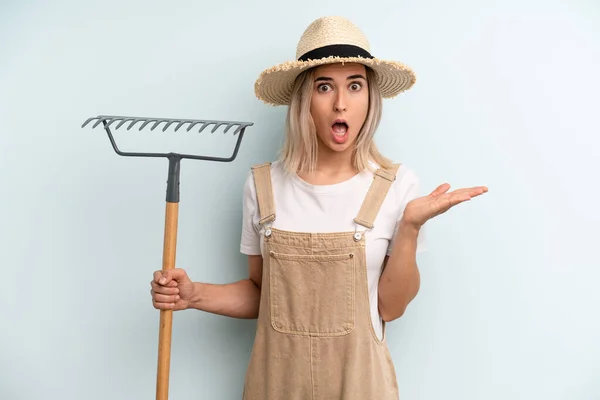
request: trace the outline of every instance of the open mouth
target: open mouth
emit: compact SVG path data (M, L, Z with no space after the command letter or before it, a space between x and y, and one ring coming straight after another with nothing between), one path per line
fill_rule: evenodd
M345 121L341 120L336 120L332 126L332 130L335 135L339 137L342 137L347 133L348 129L348 125Z

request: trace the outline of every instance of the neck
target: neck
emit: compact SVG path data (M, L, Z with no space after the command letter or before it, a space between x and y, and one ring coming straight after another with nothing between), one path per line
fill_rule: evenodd
M305 173L300 177L311 184L322 185L339 183L351 178L358 172L352 162L352 150L348 149L347 151L339 152L332 151L324 146L320 146L317 159L317 165L315 171L311 173Z

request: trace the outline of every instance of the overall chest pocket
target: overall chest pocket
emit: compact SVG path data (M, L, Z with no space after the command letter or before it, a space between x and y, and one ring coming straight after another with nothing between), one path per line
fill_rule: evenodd
M270 251L269 255L270 303L271 324L275 330L284 333L299 335L326 336L339 336L347 334L353 330L355 325L355 258L353 253L330 255L307 255L287 254Z

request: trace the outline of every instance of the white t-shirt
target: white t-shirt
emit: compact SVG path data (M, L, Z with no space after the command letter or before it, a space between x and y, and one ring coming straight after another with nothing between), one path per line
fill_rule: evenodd
M276 217L271 227L283 230L316 233L350 231L354 231L356 226L353 220L357 215L373 180L373 172L365 171L343 182L330 185L311 185L296 175L285 175L281 162L277 161L271 164L271 175ZM400 218L408 201L422 195L419 191L419 181L414 172L402 164L397 173L397 178L392 184L374 222L374 228L366 233L365 240L370 307L373 326L379 338L382 339L382 321L378 311L378 284L385 255L390 255ZM250 172L246 181L243 194L243 224L240 249L244 255L261 255L263 245L259 222L260 218L252 172ZM425 250L425 237L423 227L418 236L417 254ZM359 231L364 231L365 227L358 225Z

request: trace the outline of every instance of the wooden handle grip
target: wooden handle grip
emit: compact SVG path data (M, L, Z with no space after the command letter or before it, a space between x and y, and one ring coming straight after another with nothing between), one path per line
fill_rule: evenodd
M158 353L158 361L156 391L156 400L168 400L169 388L170 360L172 329L172 310L160 310L159 340ZM164 271L175 268L178 220L178 203L167 202L166 205L164 238L163 259L162 271Z

